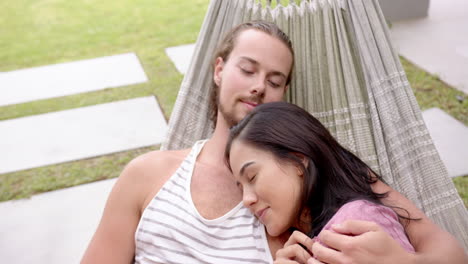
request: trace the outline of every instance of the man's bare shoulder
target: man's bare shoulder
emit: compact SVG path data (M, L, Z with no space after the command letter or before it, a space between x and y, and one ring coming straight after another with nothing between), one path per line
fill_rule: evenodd
M114 188L122 190L127 197L133 197L137 201L139 210L141 211L145 208L149 201L162 187L165 183L174 173L189 153L190 149L185 150L169 151L153 151L145 153L135 158L129 162L120 175L116 185Z
M178 150L162 151L158 150L145 153L133 159L126 167L130 172L138 174L142 176L146 175L163 174L172 174L180 165L189 153L191 149L186 149L182 150Z

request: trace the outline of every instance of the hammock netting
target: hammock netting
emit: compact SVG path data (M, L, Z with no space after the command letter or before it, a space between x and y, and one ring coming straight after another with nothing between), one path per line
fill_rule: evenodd
M269 1L241 0L211 0L195 48L191 63L182 83L169 123L169 131L162 149L179 149L191 147L195 141L210 137L213 128L209 119L209 97L212 78L211 62L216 46L225 33L242 22L261 19L275 23L290 36L295 52L295 63L291 86L285 99L302 107L319 119L343 145L356 154L384 178L387 183L411 200L437 224L457 237L468 251L468 213L445 169L422 118L421 112L398 57L391 44L388 27L377 0L316 0L290 1L285 5Z

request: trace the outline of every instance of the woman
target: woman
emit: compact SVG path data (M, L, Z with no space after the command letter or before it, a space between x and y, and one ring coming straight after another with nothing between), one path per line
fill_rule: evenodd
M409 252L415 252L405 233L404 228L400 221L413 221L405 211L382 204L381 200L387 194L373 192L371 184L382 179L360 159L340 145L320 122L300 107L285 102L266 103L255 108L249 115L231 130L225 154L226 160L238 184L243 190L243 202L260 220L264 224L269 235L278 236L289 230L297 230L285 246L293 246L298 241L304 241L301 237L302 233L315 238L324 229L330 229L332 224L337 224L349 219L372 221L378 224L405 249ZM277 262L282 257L289 259L301 258L297 253L293 256L285 250L277 254ZM311 252L304 249L302 253L307 255Z

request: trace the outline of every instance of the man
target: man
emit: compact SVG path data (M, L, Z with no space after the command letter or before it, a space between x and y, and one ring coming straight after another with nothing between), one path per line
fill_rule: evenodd
M99 226L83 258L82 263L128 263L134 261L138 263L272 263L272 258L287 240L290 234L267 238L263 226L240 203L242 196L223 160L225 147L230 127L238 122L258 104L282 100L290 81L294 55L289 38L273 24L257 21L242 24L232 30L221 43L215 56L213 77L214 85L212 100L212 120L214 124L214 133L210 139L198 142L191 150L165 151L154 151L136 158L127 165L115 185L109 197ZM342 232L363 234L355 237L343 236L335 232L321 239L335 250L315 244L308 249L315 252L319 260L329 263L337 263L368 260L383 263L385 259L394 260L437 260L451 258L450 263L456 263L464 254L452 237L435 226L413 204L393 190L388 197L397 205L410 211L411 216L423 218L408 227L408 234L418 253L413 256L401 251L371 223L352 223L342 226ZM381 183L375 185L376 192L385 192L391 188ZM375 249L383 244L390 250L381 252ZM444 245L434 244L444 238ZM299 261L292 253L289 259ZM350 239L363 237L367 238L355 241ZM345 244L336 243L346 240Z

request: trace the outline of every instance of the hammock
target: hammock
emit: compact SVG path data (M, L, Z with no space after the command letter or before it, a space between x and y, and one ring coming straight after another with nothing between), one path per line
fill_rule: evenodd
M212 0L210 4L195 47L194 55L187 73L184 78L169 123L169 133L161 149L178 149L191 147L196 140L208 138L212 132L209 116L209 93L212 76L211 65L212 55L221 36L234 26L245 21L260 19L274 22L291 37L295 53L295 66L291 86L286 96L287 101L294 103L306 109L321 121L343 145L356 154L384 178L387 183L410 199L437 224L457 237L468 251L468 213L442 163L422 118L421 112L399 60L391 45L387 26L377 0L314 0L292 1L286 6L268 1L263 3L253 0Z

